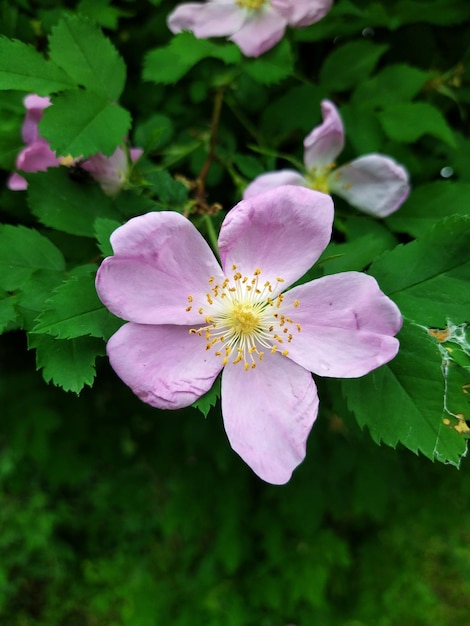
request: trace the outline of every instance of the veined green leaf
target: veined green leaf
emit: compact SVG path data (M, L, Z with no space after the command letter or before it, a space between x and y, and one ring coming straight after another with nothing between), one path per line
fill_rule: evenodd
M82 17L66 15L52 30L49 40L50 55L53 61L66 72L79 85L102 96L111 100L117 100L123 91L126 77L126 68L122 59L113 45L93 23Z

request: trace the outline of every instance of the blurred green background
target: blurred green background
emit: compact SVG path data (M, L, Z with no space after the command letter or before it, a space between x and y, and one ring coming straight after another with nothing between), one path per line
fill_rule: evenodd
M33 355L26 352L22 335L13 333L2 338L0 357L2 364L0 454L0 624L7 626L221 626L312 626L466 626L470 612L470 486L466 464L461 471L421 459L408 452L376 447L367 436L346 425L336 414L321 414L310 436L307 458L287 486L276 487L261 483L229 448L216 410L205 420L199 412L160 413L142 404L123 386L102 360L96 387L75 397L46 385L34 371ZM329 388L320 386L321 398L327 396Z

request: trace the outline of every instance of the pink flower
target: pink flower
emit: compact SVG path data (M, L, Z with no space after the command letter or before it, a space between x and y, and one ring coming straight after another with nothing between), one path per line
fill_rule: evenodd
M188 220L176 212L153 212L134 218L111 235L114 256L106 258L99 269L96 282L98 294L105 306L127 322L110 339L106 348L113 369L141 400L159 409L177 409L188 406L209 390L222 369L222 411L225 428L230 444L259 477L274 484L286 483L305 455L306 440L318 412L318 398L311 372L322 376L359 377L394 358L399 348L398 340L394 337L403 323L397 306L381 292L374 278L356 271L327 276L285 291L311 267L327 245L332 231L333 205L330 196L300 187L286 186L238 203L226 216L219 235L220 267L204 238Z
M347 164L337 168L335 160L344 147L344 131L342 121L334 104L326 99L321 103L323 123L312 130L304 141L304 157L305 173L287 169L260 175L244 190L244 199L250 198L257 194L282 185L301 185L327 193L335 193L360 210L376 217L385 217L398 209L409 195L410 189L407 170L391 158L380 154L368 154L354 160Z
M35 94L31 94L25 97L24 102L26 109L26 114L22 129L22 136L25 146L18 155L16 162L16 168L25 172L31 172L44 171L51 167L56 167L60 165L60 161L56 156L45 139L39 136L38 127L39 122L42 117L44 109L51 105L49 97L41 97ZM19 173L14 173L8 179L7 186L13 190L23 190L27 188L27 181Z
M235 42L246 56L257 57L271 48L281 40L288 25L296 28L308 26L322 19L331 8L332 0L210 0L205 3L185 3L178 5L168 18L168 27L174 34L189 29L198 38L228 36L230 40Z
M30 94L24 98L26 114L22 129L22 137L26 146L19 154L16 161L16 168L25 172L44 171L51 167L78 165L87 171L100 185L106 194L112 196L116 195L128 179L130 170L127 153L122 146L118 146L111 156L107 157L100 153L89 158L81 163L81 158L75 159L71 156L57 157L55 152L51 150L49 143L39 135L38 125L43 115L43 111L52 104L49 97L41 97L35 94ZM24 177L15 172L8 178L7 185L11 190L26 190L28 185ZM144 152L139 148L130 148L130 161L135 162Z
M129 176L130 170L127 153L123 147L119 146L111 156L107 157L102 154L98 154L89 158L81 163L81 167L90 173L91 176L99 183L105 194L111 196L115 196L127 181ZM133 164L142 154L143 150L139 148L130 148L130 159Z

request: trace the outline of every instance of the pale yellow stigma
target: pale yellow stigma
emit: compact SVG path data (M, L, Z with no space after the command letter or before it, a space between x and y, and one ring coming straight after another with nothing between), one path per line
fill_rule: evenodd
M214 356L221 357L223 367L230 362L235 365L241 363L246 372L255 368L263 359L266 350L273 354L277 352L283 356L288 356L287 344L291 344L295 337L301 330L301 326L293 321L290 316L291 311L299 307L301 303L296 299L293 304L285 305L283 294L274 295L278 288L277 284L285 282L282 277L277 277L273 283L261 280L260 276L262 272L260 268L255 269L251 277L244 275L238 270L236 265L232 265L233 275L232 279L226 278L218 285L213 275L208 280L209 290L205 295L204 306L198 307L198 312L205 324L199 328L191 328L189 333L204 339L208 352L214 348ZM187 299L190 304L186 307L186 311L190 311L194 298L190 295Z
M245 304L235 304L229 316L229 321L235 333L239 335L251 335L259 324L260 316L254 312L253 307L249 304L243 303Z
M336 167L336 163L332 163L323 167L314 167L307 173L306 177L309 187L314 190L324 193L328 194L330 189L330 185L329 181L332 170Z
M236 0L236 4L241 7L246 8L252 10L257 10L261 8L269 0Z

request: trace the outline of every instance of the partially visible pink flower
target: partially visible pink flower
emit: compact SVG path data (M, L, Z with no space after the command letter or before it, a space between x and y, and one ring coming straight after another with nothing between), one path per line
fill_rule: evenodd
M286 184L305 186L326 193L338 194L356 208L373 216L383 218L397 210L409 195L410 189L408 173L405 168L390 157L374 153L362 156L340 167L336 167L335 160L344 147L344 131L342 121L334 104L326 99L321 103L323 123L312 130L304 141L304 172L287 169L260 175L246 187L243 198L250 198L259 193Z
M99 183L105 194L112 196L116 195L128 180L130 170L127 153L123 147L119 146L111 156L107 157L102 154L98 154L87 159L81 163L81 167L85 170ZM139 148L130 148L130 158L132 163L142 156L143 150Z
M324 277L288 290L316 261L330 240L333 218L333 204L330 196L300 187L286 186L238 203L227 215L221 227L219 245L221 268L209 247L192 223L177 212L155 212L133 218L110 236L115 255L104 260L97 273L96 286L101 301L116 315L128 321L110 339L106 348L113 369L141 400L159 409L177 409L188 406L209 390L222 369L222 411L225 428L230 444L259 477L274 484L286 483L305 455L306 441L318 411L318 397L311 373L334 377L360 377L392 359L398 351L398 340L394 337L403 322L397 306L381 292L374 278L355 271Z
M128 179L130 169L126 150L119 145L111 156L107 157L100 153L90 157L82 162L80 158L75 159L71 156L57 157L55 152L51 150L49 143L39 135L38 125L43 115L43 111L52 104L49 97L41 97L35 94L30 94L24 98L26 114L22 129L22 138L26 145L19 154L16 161L16 169L26 172L33 172L44 171L51 167L78 165L87 171L100 185L106 194L112 196L116 195ZM12 190L26 190L28 185L26 179L18 173L14 172L8 179L7 186ZM144 152L139 148L130 148L130 161L135 162Z
M38 126L39 122L42 117L44 109L51 105L51 100L47 97L41 97L34 94L30 94L24 98L24 104L26 108L26 114L22 129L22 136L25 146L18 155L16 162L16 169L26 172L31 172L44 171L51 167L56 167L60 165L60 161L56 156L45 139L39 136ZM7 181L7 186L13 190L23 190L27 188L27 181L19 173L13 173Z
M168 27L174 34L186 30L192 31L197 38L204 38L224 36L235 42L246 56L257 57L271 48L281 40L288 25L296 28L308 26L322 19L332 7L332 0L210 0L205 3L185 3L178 5L168 18Z

